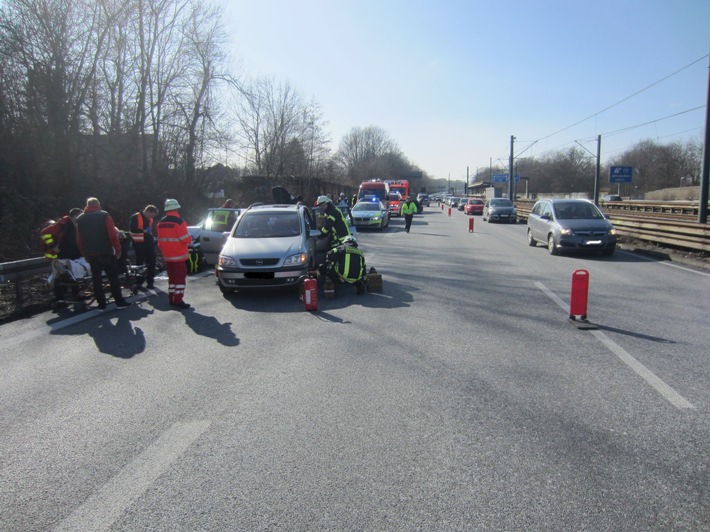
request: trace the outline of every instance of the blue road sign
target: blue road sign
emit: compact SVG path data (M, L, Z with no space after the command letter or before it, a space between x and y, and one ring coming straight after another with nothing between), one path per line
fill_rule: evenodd
M507 173L505 174L494 174L492 177L492 182L495 183L507 183L508 181L508 175ZM516 173L515 179L516 177L516 182L520 182L520 175Z
M632 166L611 166L610 169L609 183L632 183L633 168Z

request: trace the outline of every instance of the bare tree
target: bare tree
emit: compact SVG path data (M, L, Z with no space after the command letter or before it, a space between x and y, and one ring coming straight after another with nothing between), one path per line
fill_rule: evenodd
M343 137L334 159L342 168L350 183L355 184L361 181L374 178L395 179L408 170L410 166L395 143L382 128L374 126L363 128L355 127Z

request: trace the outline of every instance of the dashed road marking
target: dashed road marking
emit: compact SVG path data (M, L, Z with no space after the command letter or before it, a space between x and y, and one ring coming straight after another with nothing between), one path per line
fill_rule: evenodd
M204 420L175 424L108 482L94 493L55 528L56 531L97 530L107 530L136 499L146 492L149 488L188 448L210 425L210 421Z
M662 396L677 408L682 409L691 409L695 407L677 392L605 334L601 331L597 330L590 330L591 334L620 359L624 363L642 378ZM541 283L535 281L535 285L556 303L567 313L570 307L560 298L545 286Z

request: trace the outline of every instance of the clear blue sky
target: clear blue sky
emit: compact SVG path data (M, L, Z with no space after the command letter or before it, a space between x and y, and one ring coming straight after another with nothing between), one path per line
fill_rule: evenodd
M596 154L596 136L602 134L602 159L608 160L644 138L665 142L703 137L708 86L708 57L608 110L602 111L710 53L710 0L600 0L596 1L512 0L459 1L431 0L219 0L225 11L224 25L233 43L230 53L241 62L243 76L267 76L290 82L307 98L320 102L335 151L343 135L354 127L379 126L388 133L408 159L436 178L465 179L467 165L472 172L500 158L507 166L511 134L516 136L515 153L532 157L582 144ZM617 131L648 122L654 123L621 133ZM664 118L697 107L702 108L673 118Z

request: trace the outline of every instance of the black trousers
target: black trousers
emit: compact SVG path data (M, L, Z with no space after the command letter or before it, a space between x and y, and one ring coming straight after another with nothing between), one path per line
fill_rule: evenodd
M122 303L124 300L119 279L119 272L117 258L113 255L95 255L85 257L91 267L94 295L99 306L106 306L106 295L103 288L102 272L105 272L109 281L111 293L116 303Z
M133 243L133 244L135 252L135 261L138 266L145 264L146 268L146 282L148 286L152 286L154 282L156 266L156 255L154 243Z
M413 214L406 214L404 215L405 221L405 228L406 232L409 232L413 218Z

